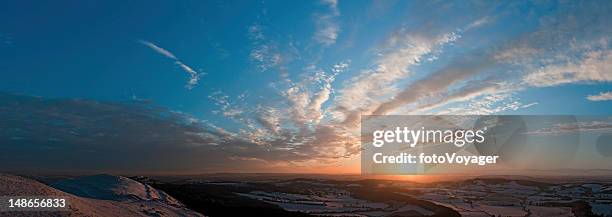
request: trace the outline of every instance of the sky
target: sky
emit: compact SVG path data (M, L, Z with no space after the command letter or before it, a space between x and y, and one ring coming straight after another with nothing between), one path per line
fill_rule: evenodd
M314 0L310 1L53 1L44 2L6 1L0 9L0 121L3 154L0 158L7 168L18 170L81 171L108 171L158 173L241 172L359 173L359 115L382 114L528 114L612 115L612 55L611 36L612 4L606 1L468 1L370 1Z

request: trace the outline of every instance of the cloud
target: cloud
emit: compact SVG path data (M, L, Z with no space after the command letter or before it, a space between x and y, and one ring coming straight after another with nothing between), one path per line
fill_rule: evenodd
M426 102L421 103L413 108L403 113L414 114L422 114L425 112L451 104L461 102L471 101L471 100L487 95L501 94L507 91L503 84L501 84L485 81L480 81L476 82L474 81L456 90L445 93L439 94L439 96L434 96Z
M270 45L266 44L262 44L257 46L252 50L250 54L250 58L254 61L259 63L259 67L261 71L266 71L273 67L278 66L281 62L281 56L279 53L275 53L274 49L276 49Z
M328 7L329 12L324 14L315 14L315 23L316 29L314 37L317 42L324 45L328 46L334 44L336 41L340 32L340 27L337 18L340 14L340 13L337 7L338 3L337 0L324 0L321 2Z
M165 49L158 46L150 42L141 40L139 42L146 46L147 46L152 49L158 53L163 55L168 58L175 60L178 60L175 55Z
M406 80L411 78L413 68L418 66L436 61L446 48L458 41L468 31L492 22L490 17L484 17L460 28L444 26L433 30L424 27L408 28L403 27L391 34L380 51L379 56L375 61L377 68L372 70L364 70L361 74L345 83L349 86L339 91L340 95L336 104L337 110L336 114L347 123L357 124L360 114L386 114L406 105L415 104L417 110L432 109L448 103L475 97L475 93L486 94L481 92L474 92L469 88L465 88L466 93L457 92L453 93L445 93L449 88L461 86L463 82L468 81L482 70L492 67L496 62L481 49L459 57L444 69L432 72L417 80L406 84ZM426 102L420 105L421 101L427 98L432 98L432 94L441 97L450 97L446 99L436 99L439 103Z
M531 85L539 87L553 86L571 83L584 82L608 82L612 81L612 55L612 51L608 50L603 51L593 51L586 53L582 59L574 60L568 60L565 64L549 65L541 68L525 76L524 81Z
M0 128L11 129L0 134L0 152L12 154L1 154L0 158L4 163L0 167L3 171L38 172L42 171L61 172L95 172L172 173L225 172L241 168L256 171L292 162L304 162L316 159L318 155L309 156L309 149L304 148L294 151L287 151L287 143L294 140L286 138L267 140L261 143L256 143L245 134L237 133L207 121L199 120L184 114L153 105L138 103L122 103L75 99L56 100L8 94L0 94L0 121ZM302 141L310 134L295 139Z
M537 102L526 104L524 104L509 93L504 93L500 94L483 95L481 98L477 98L460 107L453 107L449 108L441 114L448 114L479 115L484 115L497 114L508 110L515 111L521 109L527 108L538 104Z
M491 17L487 16L481 18L476 20L468 25L466 28L466 30L473 29L471 28L476 28L489 24L493 22L493 19Z
M314 66L306 68L300 80L280 83L277 85L286 85L285 89L278 86L279 90L278 96L268 96L269 103L262 102L255 106L250 106L239 101L231 100L232 97L217 93L210 97L221 109L216 113L236 121L241 125L236 135L251 143L271 149L283 150L304 157L304 159L295 160L291 163L316 163L327 162L340 156L352 156L358 152L358 141L356 136L345 132L343 127L330 122L324 118L330 115L329 110L323 105L331 100L331 96L334 92L332 84L338 74L347 70L351 61L343 61L332 65L325 70ZM229 117L225 111L235 111L240 111ZM314 160L320 162L310 162Z
M340 31L340 27L339 26L336 22L332 21L333 18L328 15L324 15L326 16L321 16L317 18L317 30L315 34L315 37L316 41L324 45L331 45L335 43L338 37Z
M195 70L189 66L185 64L172 53L166 49L162 48L151 42L141 40L140 43L150 48L156 52L174 61L174 63L178 66L184 71L188 73L190 77L185 87L188 89L191 89L195 87L198 83L200 79L200 76L204 74L205 73L200 73Z
M610 92L600 92L599 94L595 95L589 95L587 98L588 100L593 101L608 101L612 100L612 92L608 91Z
M333 90L331 85L338 73L342 72L343 70L342 66L346 64L348 68L348 63L340 63L334 65L331 69L332 73L327 73L324 71L316 68L312 69L313 73L311 78L302 80L302 81L295 84L284 92L284 96L286 96L290 103L291 108L293 109L294 119L297 123L318 123L324 115L324 111L322 109L322 105L329 100Z
M523 85L534 87L549 87L568 84L593 84L612 81L612 74L608 69L612 63L612 51L609 46L609 42L612 31L608 28L609 24L608 20L612 19L609 5L603 5L592 2L582 2L578 3L560 4L562 12L540 17L538 29L520 35L506 45L503 52L498 53L496 59L514 65L520 74Z
M215 91L211 95L207 96L221 109L218 111L213 111L213 113L218 113L226 117L231 118L236 118L240 116L244 111L241 109L237 107L232 103L230 103L229 96L224 94L220 91ZM243 99L239 97L239 101Z
M350 60L349 61L341 62L337 64L333 65L332 70L335 73L339 73L345 71L349 68Z
M269 106L263 106L259 105L257 109L257 121L268 131L276 135L278 135L281 131L281 115L280 111L276 108Z
M371 112L379 103L381 99L389 96L396 92L393 84L413 74L410 68L417 65L426 60L427 56L433 54L435 50L460 38L454 33L450 33L439 35L434 37L409 33L402 29L390 35L386 43L383 53L375 60L377 68L364 70L358 75L345 83L345 88L338 90L340 94L335 105L339 109L344 111L347 122L357 123L356 114Z
M260 24L256 23L248 27L248 36L251 41L253 48L250 50L249 57L252 62L256 63L260 71L267 71L276 68L280 70L281 77L285 78L288 76L283 71L281 65L285 62L289 61L287 55L283 55L280 51L279 45L275 41L270 39L264 32L265 28Z
M432 73L427 77L416 81L397 94L391 99L381 104L374 110L373 114L387 114L391 111L401 106L408 104L414 103L418 100L431 94L445 91L452 85L458 82L470 79L470 77L476 75L494 65L494 62L489 60L476 58L475 62L469 58L465 59L461 59L454 63L436 72Z
M415 97L398 98L389 102L388 107L392 108L410 103L417 103L417 108L422 106L422 101L433 105L416 110L422 111L443 106L459 101L465 101L463 105L451 107L439 112L457 114L490 114L508 110L513 110L531 107L538 103L524 104L514 97L515 93L531 87L553 86L572 83L590 84L595 83L609 82L612 76L609 70L611 62L605 17L609 17L605 9L592 11L591 8L598 8L597 4L587 5L583 7L570 7L563 10L573 11L566 13L573 15L559 14L540 18L542 22L538 29L498 43L489 50L482 50L480 57L495 64L495 77L492 82L497 83L503 80L503 88L496 87L494 91L482 85L478 85L474 88L456 88L462 82L482 82L478 80L470 81L468 77L448 81L446 88L440 89L430 83L426 87L420 88L421 92L434 92L433 97L422 97L428 100ZM487 24L491 18L486 17L475 21L463 29L469 29ZM445 98L453 100L439 100L439 103L432 103L430 98ZM452 63L449 67L455 69L464 67ZM419 91L418 87L407 93L415 93ZM448 76L457 76L462 73L452 73ZM581 13L585 16L574 16ZM450 81L459 82L459 84L454 84ZM445 78L435 78L441 81Z
M338 0L322 0L323 3L328 5L331 9L336 10L337 10Z
M594 121L582 121L567 123L560 123L553 126L527 132L527 134L533 134L548 135L550 134L554 135L571 133L584 132L600 132L598 133L607 132L612 132L612 122L604 120L596 120Z

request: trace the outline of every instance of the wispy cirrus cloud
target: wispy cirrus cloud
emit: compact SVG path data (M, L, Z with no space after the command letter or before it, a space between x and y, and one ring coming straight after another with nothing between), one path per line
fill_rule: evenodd
M533 73L526 75L524 79L528 84L540 87L553 86L572 83L583 82L608 82L612 81L612 71L610 70L612 67L612 50L597 50L593 51L590 51L581 58L576 60L575 59L571 59L564 63L553 65L549 65L537 70Z
M479 59L476 61L469 60L472 58L467 58L467 60L460 59L458 63L454 63L438 71L423 79L415 81L415 82L397 94L391 99L381 104L374 110L373 114L387 114L391 111L401 106L417 102L420 98L425 97L432 93L437 93L445 91L452 85L458 82L470 79L473 76L494 65L494 63L486 59Z
M551 127L547 127L531 131L525 133L529 134L553 134L553 135L557 134L561 134L583 132L591 132L608 133L612 132L612 122L605 120L587 121L582 121L566 123L562 123L556 124Z
M372 69L365 69L358 75L346 82L346 87L339 90L339 95L334 104L338 118L344 119L346 124L357 124L359 114L366 113L370 113L378 107L382 100L391 96L398 91L395 86L397 82L413 74L411 67L416 66L425 61L439 49L445 45L460 38L452 32L443 34L436 36L428 36L406 32L404 29L400 29L389 36L381 53L375 61L376 68Z
M607 91L609 92L600 92L600 93L595 95L591 95L587 96L587 99L591 101L608 101L612 100L612 91Z
M487 87L468 87L449 90L456 84L470 79L484 70L495 65L494 61L489 57L476 51L471 54L466 54L439 70L432 72L402 88L396 84L413 73L410 68L435 61L445 48L460 39L462 35L470 30L483 26L490 21L486 18L481 18L468 24L463 28L456 28L448 32L432 36L431 33L416 33L401 29L389 37L387 44L392 47L391 51L379 56L377 73L370 73L371 77L352 82L354 84L349 88L341 91L346 94L340 97L352 96L349 101L369 99L369 106L358 105L359 113L374 114L387 114L401 107L414 104L413 109L418 110L431 109L450 102L470 99L482 94L487 94L483 90L490 90L494 85ZM425 98L428 102L419 102ZM494 81L483 82L493 84Z
M256 64L260 71L266 71L277 68L282 64L284 60L284 56L280 52L278 44L274 41L268 38L264 31L265 27L258 23L256 23L248 27L248 36L251 41L253 47L250 51L249 55L249 59ZM280 73L281 77L286 78L288 75L282 71Z
M338 0L322 0L322 3L327 6L329 11L326 13L319 14L315 14L315 22L316 30L314 35L314 39L319 43L327 46L335 43L337 39L341 29L339 23L337 19L340 15L338 8Z
M564 5L566 13L541 18L539 28L517 38L509 46L513 49L506 49L507 52L498 54L499 59L520 68L522 72L522 82L525 86L534 87L550 87L571 84L600 84L612 81L612 71L608 70L612 65L612 50L609 43L612 32L609 28L608 20L612 19L609 5L603 5L592 2L583 2L576 5L572 4Z
M148 47L158 53L174 61L175 64L182 70L188 73L190 77L186 85L185 86L186 88L191 90L192 89L197 85L199 81L201 76L205 74L206 73L199 72L195 70L191 67L184 63L171 52L153 43L148 41L141 40L138 42Z
M465 29L468 30L474 28L476 28L492 23L494 20L495 19L490 16L486 16L484 17L483 17L474 21L468 25Z

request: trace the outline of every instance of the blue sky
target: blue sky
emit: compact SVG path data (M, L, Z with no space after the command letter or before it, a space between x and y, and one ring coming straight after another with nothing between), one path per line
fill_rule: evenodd
M267 150L277 150L292 153L286 159L235 154L227 157L283 166L315 161L328 162L351 169L351 163L337 163L336 157L357 157L358 144L354 143L358 114L573 114L608 115L612 113L612 55L609 22L612 18L612 4L602 1L573 2L555 1L528 2L362 1L323 0L315 1L74 1L31 2L6 1L0 11L0 91L53 99L83 99L108 103L148 103L181 114L204 128Z

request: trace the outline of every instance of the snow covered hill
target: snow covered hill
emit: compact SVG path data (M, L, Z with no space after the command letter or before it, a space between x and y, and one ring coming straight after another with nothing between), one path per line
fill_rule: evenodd
M168 195L164 191L159 191L150 186L128 178L120 176L116 176L101 174L103 175L96 175L64 180L50 185L55 188L78 196L97 199L121 201L130 201L134 200L139 201L158 201L170 205L180 207L181 205L177 200Z
M185 208L180 202L168 195L151 187L125 177L106 175L101 175L91 176L67 180L59 182L55 185L58 189L46 185L34 180L18 176L4 174L0 174L0 196L51 196L62 197L67 199L70 212L22 212L0 213L0 216L7 214L11 216L203 216L198 213Z

